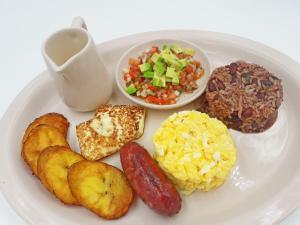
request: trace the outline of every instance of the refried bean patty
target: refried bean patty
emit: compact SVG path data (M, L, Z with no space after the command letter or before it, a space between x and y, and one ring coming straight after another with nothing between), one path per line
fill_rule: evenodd
M214 70L208 82L205 93L200 98L200 104L199 111L208 113L210 116L215 117L221 120L230 128L247 133L251 133L262 132L272 126L277 119L278 109L283 100L283 90L281 80L259 65L247 63L243 61L238 61L225 66L219 67Z

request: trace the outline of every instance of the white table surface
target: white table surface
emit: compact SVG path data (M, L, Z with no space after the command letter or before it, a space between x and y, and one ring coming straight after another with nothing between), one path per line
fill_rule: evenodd
M45 66L40 53L41 45L47 36L58 29L68 26L74 16L79 15L85 18L89 29L97 43L130 34L147 31L165 29L199 29L230 33L249 38L266 44L290 56L300 63L300 1L294 0L273 0L243 0L210 1L174 0L170 1L156 0L111 0L103 1L99 0L91 1L64 1L60 0L38 1L28 0L24 1L8 0L0 0L0 108L0 117L2 116L11 102L23 87L29 82L40 72L44 70ZM26 225L22 220L7 203L0 193L0 225ZM300 208L281 223L281 225L293 225L300 224Z

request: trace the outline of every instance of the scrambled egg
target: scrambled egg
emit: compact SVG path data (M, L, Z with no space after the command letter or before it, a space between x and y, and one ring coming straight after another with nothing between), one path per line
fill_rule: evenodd
M183 111L174 114L168 118L162 123L162 127L157 130L153 136L153 140L155 147L154 158L180 191L187 195L198 189L208 191L217 187L223 184L229 174L231 169L236 161L236 150L232 139L225 125L217 119L211 118L206 114L195 111Z

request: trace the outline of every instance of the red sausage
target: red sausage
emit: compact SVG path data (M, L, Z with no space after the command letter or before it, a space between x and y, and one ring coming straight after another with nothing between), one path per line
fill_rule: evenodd
M123 169L126 176L128 180L132 187L140 198L147 204L152 208L159 212L163 214L170 215L178 213L181 207L181 199L179 194L174 186L171 182L166 176L149 154L146 149L134 142L129 142L122 147L120 151L120 156Z

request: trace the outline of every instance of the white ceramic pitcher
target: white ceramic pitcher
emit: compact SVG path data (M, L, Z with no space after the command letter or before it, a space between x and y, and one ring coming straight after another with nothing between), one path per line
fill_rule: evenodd
M90 111L96 109L96 107L107 102L111 96L112 90L112 78L108 73L99 55L98 55L96 46L90 34L87 30L84 20L80 17L75 17L71 27L57 31L48 38L42 48L42 53L47 66L52 78L53 78L58 89L59 94L66 105L77 111Z

